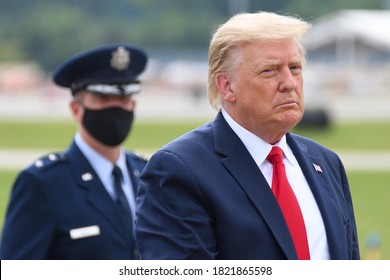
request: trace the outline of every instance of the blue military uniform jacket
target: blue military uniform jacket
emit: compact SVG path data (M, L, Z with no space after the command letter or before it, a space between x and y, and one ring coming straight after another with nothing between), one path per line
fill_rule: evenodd
M17 178L12 191L9 203L0 246L0 259L133 259L135 250L132 235L121 222L114 202L106 190L92 167L74 142L65 152L60 154L51 154L38 160L32 165L21 172ZM140 174L146 163L145 159L139 157L135 154L126 152L126 161L133 186L137 189Z

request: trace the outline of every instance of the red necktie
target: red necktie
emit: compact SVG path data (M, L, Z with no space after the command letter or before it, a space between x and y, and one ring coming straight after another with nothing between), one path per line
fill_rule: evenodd
M274 146L267 158L273 165L273 169L272 190L278 202L283 214L288 227L299 259L302 260L309 260L310 256L305 225L300 207L295 195L287 179L283 162L283 152L281 148Z

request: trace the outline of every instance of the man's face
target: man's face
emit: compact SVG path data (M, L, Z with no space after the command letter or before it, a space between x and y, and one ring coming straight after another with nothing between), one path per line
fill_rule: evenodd
M283 134L293 127L301 120L304 111L302 70L303 64L303 58L297 44L292 40L284 40L275 42L253 42L242 45L238 50L238 64L229 75L230 88L233 93L224 98L224 105L228 110L229 114L240 124L250 131L266 140L262 137L264 133L272 133L274 138L278 134Z
M127 137L129 132L130 132L133 120L133 112L135 105L135 101L131 95L126 96L108 95L101 95L85 91L76 94L75 98L71 102L71 107L74 118L78 124L80 135L89 145L99 151L104 147L119 147Z

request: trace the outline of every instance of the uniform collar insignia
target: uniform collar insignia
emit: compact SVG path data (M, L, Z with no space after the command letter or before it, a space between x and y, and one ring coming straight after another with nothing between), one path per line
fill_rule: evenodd
M88 172L83 174L82 173L81 177L83 181L89 181L93 179L93 177L91 173Z
M112 57L110 63L111 67L119 71L122 71L127 69L130 63L130 51L126 50L123 46L119 46L113 53L112 51Z

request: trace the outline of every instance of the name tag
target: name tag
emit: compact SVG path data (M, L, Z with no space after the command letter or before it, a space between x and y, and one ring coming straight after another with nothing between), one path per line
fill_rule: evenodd
M100 230L99 226L95 225L91 226L89 226L80 228L72 229L70 231L70 235L71 239L78 239L95 236L100 235Z

